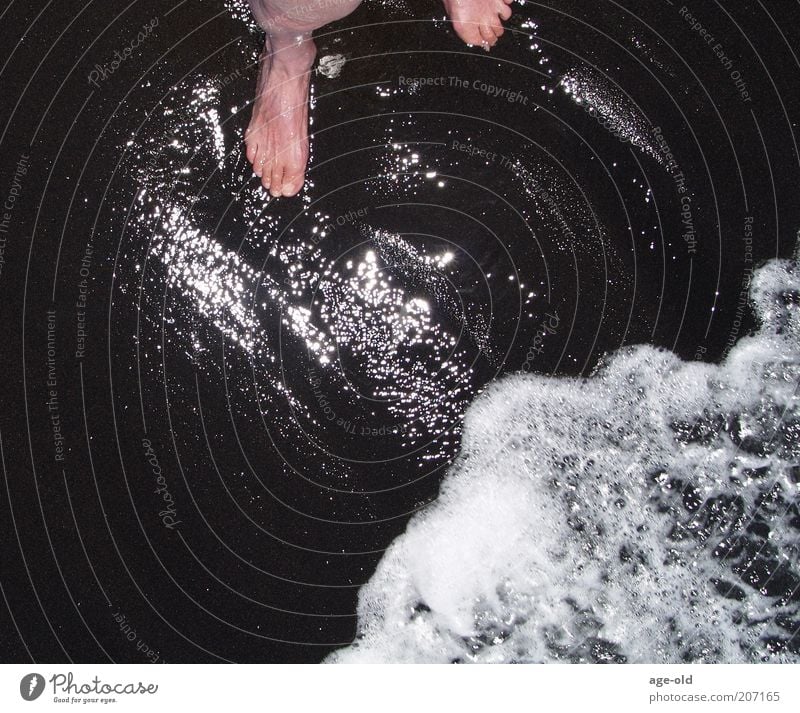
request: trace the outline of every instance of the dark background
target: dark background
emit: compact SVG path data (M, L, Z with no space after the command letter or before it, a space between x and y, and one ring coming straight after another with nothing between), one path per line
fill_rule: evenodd
M435 498L442 470L458 450L458 417L417 451L396 439L353 437L323 424L311 440L286 404L273 394L256 406L261 375L184 303L136 272L147 247L131 224L147 146L157 146L173 130L162 117L167 104L193 121L185 89L210 77L220 86L220 106L244 108L225 117L226 162L220 169L198 148L195 171L180 190L204 195L193 215L218 241L279 278L269 250L308 228L308 204L331 215L366 207L368 225L394 231L433 249L449 244L467 256L456 283L459 295L490 322L491 355L478 349L453 313L438 312L440 322L461 336L455 358L472 367L469 396L501 373L525 368L544 374L589 375L604 355L626 344L651 342L691 359L717 360L753 323L739 305L747 270L765 258L791 255L800 221L798 193L799 7L797 2L689 2L690 12L716 35L753 98L743 102L726 68L670 2L554 1L517 6L508 31L491 55L461 45L435 2L363 4L354 15L318 33L320 54L343 53L348 60L339 78L314 77L312 188L301 198L264 205L274 229L268 240L252 236L229 192L256 195L238 146L257 72L252 58L262 39L220 2L96 2L11 2L0 14L0 197L6 202L16 174L19 186L5 239L0 287L3 323L0 428L3 482L0 492L0 658L4 661L131 661L224 661L314 662L354 637L357 592L411 514ZM687 250L674 181L652 157L611 135L555 86L564 71L589 64L622 89L650 124L660 126L690 186L698 247ZM517 172L452 151L453 140L471 142L534 167L575 233L571 242L525 191ZM392 142L414 147L448 181L445 190L375 177L393 161ZM398 77L457 76L525 93L526 107L453 87L398 91ZM56 310L55 370L66 458L56 462L47 403L47 310ZM181 517L180 528L163 528L142 439L150 441ZM280 346L284 377L300 400L316 408L307 383L308 355L290 340ZM340 414L362 425L388 425L385 411L344 395L333 377L323 387ZM157 30L96 89L86 77L156 16ZM92 244L85 355L76 359L76 302L86 244ZM527 359L532 340L546 314L556 309L564 325L535 359ZM332 260L359 248L364 237L351 225L324 246ZM206 356L193 355L182 327L191 322L207 345ZM359 368L352 355L340 354L343 369L358 391ZM264 314L263 328L278 339L280 315ZM745 248L744 224L753 218L753 256ZM528 276L535 299L506 277Z

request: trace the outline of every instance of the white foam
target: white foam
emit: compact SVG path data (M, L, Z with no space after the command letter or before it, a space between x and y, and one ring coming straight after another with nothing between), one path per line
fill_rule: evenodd
M329 662L463 662L616 661L641 662L797 660L797 562L800 545L797 520L800 417L797 388L800 377L800 271L796 262L774 261L755 271L750 297L764 324L757 334L740 340L722 365L683 362L673 354L644 345L618 352L589 380L516 375L493 384L467 411L461 456L445 477L438 502L411 520L406 532L389 547L374 576L360 591L357 642L331 655ZM794 652L785 644L795 630Z
M318 73L330 79L338 77L341 73L347 60L343 54L330 54L320 58L318 66Z

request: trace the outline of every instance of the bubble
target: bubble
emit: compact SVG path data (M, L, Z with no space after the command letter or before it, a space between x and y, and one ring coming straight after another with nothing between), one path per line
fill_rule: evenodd
M589 380L515 375L494 383L467 410L461 457L447 474L437 503L411 520L406 532L391 545L370 582L360 592L357 642L327 659L333 662L708 662L800 661L797 633L800 537L797 461L800 457L800 404L796 390L800 376L800 274L796 260L770 262L754 272L750 297L762 325L756 334L742 339L720 366L683 361L669 352L642 345L619 351Z

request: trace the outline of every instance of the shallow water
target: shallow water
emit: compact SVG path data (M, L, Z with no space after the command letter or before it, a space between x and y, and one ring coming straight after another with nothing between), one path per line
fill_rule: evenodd
M727 70L674 7L518 4L502 42L491 54L464 48L448 29L437 3L365 2L354 16L319 33L319 66L313 77L311 161L307 186L296 200L272 200L259 188L242 153L260 39L240 1L164 9L142 2L131 15L84 17L99 41L90 47L67 32L64 42L81 50L48 58L35 95L2 75L23 98L3 142L30 162L7 177L22 186L0 280L25 329L10 336L4 403L26 404L0 431L8 483L9 541L20 545L2 579L13 617L0 620L9 658L22 657L28 641L47 660L315 661L359 638L328 660L541 661L795 660L797 656L797 283L793 265L764 259L791 256L800 219L800 162L790 124L798 117L796 60L764 10L736 9L746 37L718 11L702 12L736 62ZM86 75L156 15L159 27L139 51L95 87ZM57 36L76 15L63 7L14 52L20 68L40 38ZM763 321L759 334L747 293L756 267L755 296ZM2 31L34 21L15 7ZM777 23L790 42L798 24L789 14ZM120 613L138 635L133 646L114 615ZM746 78L748 102L730 72Z

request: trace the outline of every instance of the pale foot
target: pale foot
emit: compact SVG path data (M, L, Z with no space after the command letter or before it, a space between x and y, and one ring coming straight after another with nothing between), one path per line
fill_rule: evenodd
M508 20L512 13L510 6L512 0L443 0L446 11L455 31L464 42L470 45L482 46L487 50L495 44L504 31L501 21Z
M270 36L261 57L259 75L251 120L245 134L246 154L262 184L274 197L296 195L302 188L309 154L308 141L308 110L310 71L316 54L316 48L310 37L299 38L290 44L270 47Z

